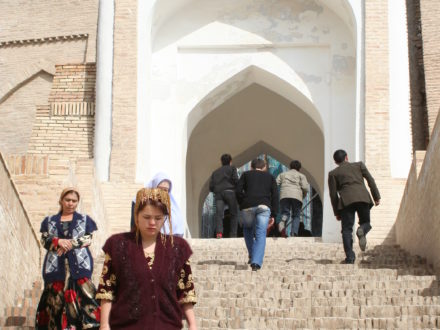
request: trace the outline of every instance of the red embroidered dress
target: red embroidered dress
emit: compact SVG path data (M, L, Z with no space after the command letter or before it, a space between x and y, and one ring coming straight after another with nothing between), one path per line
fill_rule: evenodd
M141 244L136 242L134 233L123 233L112 236L108 239L103 248L105 255L105 260L96 298L101 299L112 300L112 305L110 316L110 326L112 330L119 329L181 329L183 314L181 305L187 303L196 303L196 299L189 258L192 252L186 241L178 237L173 238L173 245L169 236L165 236L165 242L160 241L162 236L158 235L154 255L145 256Z

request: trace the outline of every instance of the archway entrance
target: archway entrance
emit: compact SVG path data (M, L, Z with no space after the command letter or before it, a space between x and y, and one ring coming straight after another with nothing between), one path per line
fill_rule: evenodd
M209 175L219 164L218 156L227 151L236 159L262 141L283 156L285 160L269 151L276 158L286 164L292 159L299 159L315 180L318 192L323 199L325 224L323 234L326 241L340 240L339 223L335 220L327 220L332 214L325 186L325 174L332 169L331 152L340 147L354 155L362 144L359 128L363 122L356 89L361 80L357 78L357 22L350 3L346 0L335 3L278 1L251 0L217 2L190 0L168 1L156 0L152 12L145 16L151 24L145 33L148 35L143 65L146 69L140 95L139 117L144 119L138 138L142 145L138 157L138 166L153 173L158 170L165 170L176 178L177 196L186 210L188 224L193 237L201 237L201 206L206 195ZM166 129L167 139L157 139ZM244 157L243 163L251 159Z
M239 166L262 154L268 154L286 165L293 159L298 159L302 162L304 170L313 186L322 194L324 183L324 136L322 131L311 117L306 114L303 110L285 98L263 86L254 83L237 93L203 117L193 129L188 143L186 167L187 201L187 214L188 224L193 237L201 237L202 221L202 207L208 192L208 186L210 175L220 164L219 159L221 154L226 152L231 154L235 163Z
M303 206L300 219L301 223L298 236L303 237L321 237L322 233L322 202L316 189L309 182L309 192L305 197L303 201ZM201 232L200 236L203 238L215 238L215 221L214 217L216 210L214 194L210 191L203 202L202 211ZM266 160L268 172L276 178L281 173L290 170L287 166L268 154L262 154L257 157ZM228 239L230 230L230 211L225 209L223 223L224 227L223 236ZM250 165L251 161L248 162L237 168L239 177L246 171L250 170ZM241 219L239 214L237 237L242 237ZM280 234L275 227L268 235L277 236ZM287 227L287 236L293 236L291 232L292 226ZM276 219L277 224L281 217L279 213Z

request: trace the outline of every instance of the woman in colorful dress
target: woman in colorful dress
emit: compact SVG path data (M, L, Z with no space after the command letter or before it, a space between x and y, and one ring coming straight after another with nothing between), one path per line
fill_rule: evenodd
M75 188L69 187L62 191L59 202L60 210L58 214L47 217L42 222L40 232L42 233L41 242L43 246L47 251L43 265L44 290L37 308L36 319L36 329L44 330L85 329L99 328L100 312L100 306L94 298L96 291L94 286L90 279L93 271L93 259L88 247L92 240L92 234L97 228L95 222L87 215L80 214L75 211L80 199L80 194Z
M101 330L132 329L155 329L162 330L182 328L182 318L186 318L189 330L196 330L196 325L193 304L197 303L196 299L189 258L192 253L191 249L184 239L172 235L172 229L170 225L170 217L171 211L170 198L167 192L158 188L149 189L143 188L137 192L134 214L135 218L135 231L113 235L108 239L103 248L105 255L105 260L96 298L101 299ZM161 230L164 225L168 226L170 235L162 234Z

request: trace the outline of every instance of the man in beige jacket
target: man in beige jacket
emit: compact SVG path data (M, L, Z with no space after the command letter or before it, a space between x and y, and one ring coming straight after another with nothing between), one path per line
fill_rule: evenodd
M301 168L301 163L297 160L293 160L290 164L290 170L279 174L276 180L277 183L280 187L280 200L281 220L278 224L278 229L282 236L285 236L286 223L292 215L293 223L292 231L288 232L289 236L298 236L298 232L300 223L300 216L303 198L306 196L309 190L309 185L305 175L299 172Z
M357 213L359 218L359 227L356 233L358 237L361 250L364 252L367 244L366 237L367 233L371 230L370 219L370 210L372 206L380 204L380 194L373 178L366 167L362 162L349 163L347 153L343 150L336 150L333 156L334 160L338 167L329 172L328 181L330 197L334 213L338 221L341 221L343 245L346 256L345 263L352 264L355 260L355 254L352 248L353 242L352 232L355 219L355 213ZM374 203L364 183L364 179L366 179L373 197Z

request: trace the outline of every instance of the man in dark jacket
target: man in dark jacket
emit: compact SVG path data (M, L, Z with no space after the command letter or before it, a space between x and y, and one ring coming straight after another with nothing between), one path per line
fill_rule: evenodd
M237 237L237 213L238 211L235 191L238 180L237 170L232 164L232 157L228 154L223 154L221 157L221 164L223 165L212 173L209 188L215 195L216 211L215 215L216 231L216 238L223 238L223 222L225 205L228 205L230 216L230 237Z
M264 160L260 159L254 159L251 163L252 170L246 172L241 176L237 186L237 196L240 204L240 208L243 222L243 232L246 245L252 270L256 271L261 268L263 261L265 250L267 228L270 220L272 222L278 211L278 192L275 179L271 174L266 171L266 164Z
M355 260L355 254L352 248L353 242L352 235L356 211L359 218L359 227L356 232L361 250L365 251L367 242L366 237L367 233L371 230L370 217L370 210L372 206L380 204L380 194L373 178L364 164L361 162L349 163L347 153L343 150L336 150L333 156L334 160L338 167L330 172L328 178L329 192L333 210L337 220L341 221L342 227L342 236L344 248L346 256L345 263L353 264ZM374 204L364 182L364 178L366 179L373 197Z

